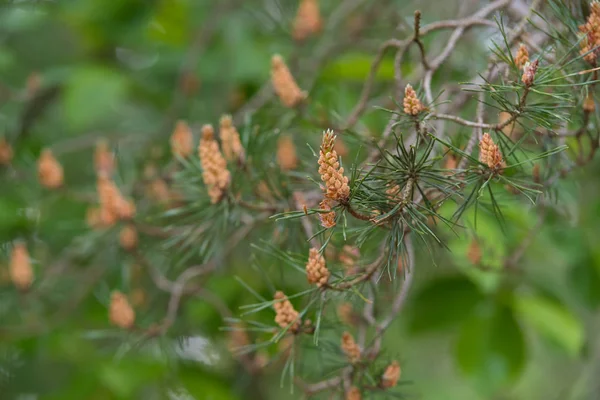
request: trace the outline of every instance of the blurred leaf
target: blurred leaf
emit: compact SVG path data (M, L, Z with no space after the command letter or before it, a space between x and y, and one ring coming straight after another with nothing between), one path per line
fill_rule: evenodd
M590 262L579 262L569 271L569 282L573 289L574 295L584 304L589 308L594 309L598 308L600 305L600 275L597 270L593 267L592 260L588 260Z
M193 398L202 399L209 393L211 400L234 400L240 398L233 393L231 385L227 382L221 379L215 374L200 368L195 368L188 366L182 369L179 376L183 385L186 390Z
M488 302L480 305L462 327L455 349L456 361L462 372L474 381L476 387L482 392L488 394L495 392L518 378L524 366L526 359L526 345L522 331L510 308L495 302Z
M417 293L413 301L409 316L409 328L412 334L434 331L450 327L462 322L484 298L477 286L463 276L453 276L453 277L437 279L429 283Z
M580 321L563 306L548 299L540 296L528 294L515 295L513 304L515 311L524 322L531 325L543 335L557 343L563 348L572 356L576 356L581 350L584 343L584 331L583 326Z
M322 73L322 77L327 79L336 80L345 79L362 81L368 76L373 60L372 54L352 53L348 53L340 57L326 65ZM394 76L393 58L383 58L376 76L377 80L393 80Z
M110 116L115 116L122 107L125 99L126 90L124 78L112 70L99 67L84 67L75 71L68 81L63 103L67 121L74 130L82 130L90 128L102 121L108 120Z

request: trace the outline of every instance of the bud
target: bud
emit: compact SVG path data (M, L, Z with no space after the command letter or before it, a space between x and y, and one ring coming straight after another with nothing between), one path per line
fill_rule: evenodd
M4 137L0 137L0 166L7 166L11 163L13 156L13 151L11 146Z
M539 163L535 163L532 170L532 175L534 182L539 183L541 182L540 169L540 165Z
M233 123L231 116L225 115L220 118L220 137L224 155L227 160L232 161L236 159L240 161L244 160L245 156L243 147L241 143L239 134Z
M358 345L355 341L353 337L348 331L343 333L341 346L342 350L352 364L357 363L360 359L361 355L360 349Z
M222 199L230 184L230 173L227 169L225 160L214 137L214 131L212 125L204 125L202 129L202 136L198 149L201 165L203 170L202 175L204 183L207 187L208 194L212 204L216 204Z
M292 139L290 136L281 136L278 141L277 146L277 160L278 164L282 170L293 170L297 168L298 163L298 159L296 153L296 149Z
M274 296L275 301L273 304L276 314L275 321L283 330L289 326L290 326L289 330L292 332L297 332L301 324L298 311L296 311L283 292L277 291Z
M319 288L326 284L330 276L330 271L327 269L326 264L324 257L320 254L318 249L312 247L309 252L309 257L306 266L307 279L310 284L315 284Z
M539 62L540 61L536 60L532 62L526 62L523 68L523 74L521 78L522 82L528 87L533 85L536 72L537 72Z
M516 55L514 59L514 61L516 65L519 70L523 68L524 65L528 62L529 62L529 53L527 49L524 44L520 44L519 48Z
M191 130L188 124L182 120L178 120L175 127L170 139L172 154L179 157L183 158L187 158L192 154L194 150L193 135Z
M133 225L127 223L121 230L119 237L119 241L122 248L127 251L130 251L136 248L138 243L138 236L137 231Z
M422 104L418 98L416 93L410 84L407 84L405 88L405 96L403 102L404 109L404 113L409 114L407 115L416 116L426 108Z
M109 319L112 324L123 329L129 329L133 327L135 322L135 313L125 295L119 291L114 291L111 296L111 300L109 310Z
M590 113L594 112L595 108L595 102L593 96L591 92L589 92L583 104L583 110L588 113ZM0 156L0 165L1 163L1 154Z
M494 143L494 142L488 133L485 133L479 143L480 152L479 157L479 161L485 164L492 169L499 169L504 167L505 163L503 159L502 154L497 144Z
M293 36L295 40L302 41L311 35L319 32L322 27L322 23L318 1L316 0L301 0L299 6L294 22Z
M401 375L401 370L399 365L397 361L393 361L386 369L382 377L381 382L381 386L388 389L396 386L399 379Z
M280 55L273 55L271 62L271 78L273 87L275 92L286 107L292 108L304 101L307 96L307 93L302 91L298 86L283 59Z
M456 157L452 155L448 154L445 161L444 168L450 171L456 169L458 165L458 161Z
M42 152L38 161L38 177L41 185L49 189L56 189L62 186L63 182L63 169L59 162L54 157L50 149L44 149Z
M325 186L325 195L328 199L344 202L348 200L350 193L350 188L348 184L348 178L343 175L344 169L340 164L337 153L334 149L334 144L336 137L332 130L328 130L323 134L322 144L320 148L320 156L318 161L319 167L318 171Z
M25 291L30 288L34 278L33 270L30 261L29 254L24 243L16 243L12 250L10 259L9 272L11 280L16 287L20 290Z
M107 177L111 176L114 170L115 166L115 158L113 152L109 148L108 141L102 139L97 142L94 157L95 170L98 175L102 175Z
M360 389L355 386L353 386L346 392L345 399L346 400L362 400L362 396L360 390Z

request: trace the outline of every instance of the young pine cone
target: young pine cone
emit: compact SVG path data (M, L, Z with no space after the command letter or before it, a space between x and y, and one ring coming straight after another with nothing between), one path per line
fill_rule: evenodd
M278 164L282 170L293 170L297 168L298 163L298 159L296 153L296 149L293 141L291 137L286 135L280 137L277 143L277 151L276 155Z
M33 271L30 261L29 254L24 243L16 243L13 248L10 257L9 274L12 282L18 289L24 291L30 288L34 278Z
M314 34L318 33L322 27L322 21L319 8L318 0L301 0L299 6L294 22L293 37L296 40L301 41Z
M202 129L202 136L198 149L201 165L203 170L202 177L205 185L207 186L208 194L212 204L218 203L223 197L229 186L231 177L230 173L227 169L226 161L220 151L219 146L214 137L214 131L212 125L204 125Z
M133 327L135 322L135 313L126 296L119 291L114 291L111 296L111 300L109 308L109 319L112 324L123 329L129 329Z
M236 128L233 124L232 118L228 115L223 115L220 120L220 137L224 156L228 161L238 160L243 161L245 157L244 150L241 143L239 134Z
M274 296L275 301L273 305L276 313L275 321L282 329L286 329L289 325L289 330L292 332L296 332L299 328L301 324L298 311L296 311L283 292L277 291Z
M55 158L50 149L44 149L42 152L38 161L38 178L41 185L49 189L56 189L62 186L64 178L63 177L63 169L59 162Z
M6 140L4 137L0 137L0 166L6 166L10 164L12 160L13 156L13 151L11 146Z
M350 194L350 188L348 184L348 178L343 175L344 169L340 165L337 153L334 149L334 143L336 138L332 130L327 130L324 134L320 151L320 156L318 161L319 167L318 171L325 186L325 196L330 199L341 202L347 202Z
M316 284L318 288L326 284L330 276L330 271L327 269L326 264L324 257L320 254L318 249L312 247L309 252L309 257L306 266L307 279L310 284Z
M187 123L182 120L178 120L176 124L175 128L171 136L170 141L172 154L177 157L186 158L192 154L194 150L194 143L193 135L191 129Z
M381 379L381 386L385 388L391 388L396 386L400 378L401 374L401 370L400 366L397 361L393 361L386 369Z
M361 352L359 346L355 341L352 335L348 332L344 332L342 336L342 341L341 346L342 350L346 355L351 363L353 364L359 361L361 356Z
M346 400L362 400L362 396L360 390L360 389L355 386L353 386L346 392L345 399Z
M404 113L412 116L416 116L421 112L425 110L425 108L421 102L418 98L416 93L410 84L407 84L405 88L405 96L403 102L404 109Z
M505 163L501 152L497 144L495 144L491 137L488 133L485 133L479 143L480 152L479 157L479 161L485 164L490 168L496 170L505 167Z
M328 229L334 227L336 224L335 217L336 219L336 213L331 208L330 204L329 199L323 199L319 205L320 209L324 210L332 210L329 212L323 213L318 213L321 225L321 226Z
M102 139L97 142L95 151L94 156L94 162L95 170L98 176L103 176L110 177L114 171L115 165L115 160L114 153L110 150L109 145L107 141Z
M271 62L271 78L273 87L275 92L286 107L291 108L295 107L307 97L307 93L302 91L298 86L283 59L280 55L273 55Z
M519 70L523 68L526 63L529 62L529 53L527 49L524 44L520 44L519 48L516 55L514 59L516 65Z

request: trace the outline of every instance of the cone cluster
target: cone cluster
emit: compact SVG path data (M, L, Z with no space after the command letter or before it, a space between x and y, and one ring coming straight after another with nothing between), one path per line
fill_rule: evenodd
M420 100L419 100L415 91L410 84L407 84L405 88L405 96L403 102L404 109L404 113L413 116L417 115L424 110L424 107Z
M514 59L517 68L522 69L527 62L529 62L529 53L527 49L524 44L520 44L516 55Z
M309 257L306 266L307 279L310 284L316 284L317 287L321 287L326 284L330 276L330 272L326 266L326 262L324 258L319 252L319 250L315 248L311 248L309 252Z
M276 300L273 305L276 313L275 321L283 330L289 326L289 331L295 332L300 328L301 322L299 318L299 313L296 311L283 292L277 291L274 296L274 300Z
M62 166L56 159L50 149L43 149L38 162L38 176L40 184L48 189L56 189L61 187L64 181L63 170Z
M243 147L240 140L240 136L236 128L233 124L232 117L229 115L223 115L220 120L220 136L223 152L226 159L230 161L237 160L243 161L245 156Z
M114 291L111 296L109 311L109 319L112 324L123 329L129 329L133 327L135 322L135 313L126 296L119 291Z
M273 55L271 62L271 78L273 87L275 92L285 106L289 108L293 108L302 102L307 97L307 93L300 89L284 61L280 55Z
M320 209L325 210L332 210L325 213L319 213L319 217L321 226L328 229L334 227L336 224L335 217L336 219L336 212L331 209L331 205L329 199L323 199L319 205Z
M341 348L344 353L348 358L351 363L355 363L360 360L361 353L358 345L355 341L352 335L348 332L344 332L342 336Z
M277 143L277 151L276 156L278 164L282 170L292 170L296 169L298 164L298 160L296 152L296 148L291 137L286 135L280 137Z
M186 121L180 120L177 121L173 132L170 139L171 150L173 155L177 157L185 158L190 157L194 150L194 140L192 131Z
M479 155L479 161L485 164L492 169L499 169L504 167L505 165L502 154L497 144L495 144L489 133L485 133L479 143L480 154Z
M353 386L349 388L350 389L346 392L345 399L346 400L359 400L363 399L361 394L360 389L355 386Z
M202 129L202 136L198 150L201 164L203 171L202 176L204 183L207 187L208 193L212 204L216 204L222 199L229 186L231 177L229 170L228 172L226 161L221 152L218 144L214 136L214 128L210 125L204 125Z
M34 279L34 275L27 249L24 243L16 243L13 248L10 256L9 273L10 279L17 288L23 291L29 289Z
M322 21L319 8L318 0L301 0L299 6L294 22L293 31L293 39L300 41L304 40L310 36L319 32L322 27Z
M590 13L585 24L579 26L580 33L584 36L580 43L580 53L589 64L596 65L597 59L600 54L600 29L600 3L594 1L590 3Z
M401 369L399 364L397 361L393 361L390 365L388 365L381 379L381 383L382 387L387 388L391 388L396 386L400 378L401 374Z
M348 179L344 174L344 168L340 166L338 155L334 148L334 145L336 137L332 130L327 130L323 136L322 144L320 148L320 156L318 161L319 167L318 171L325 186L325 196L330 199L341 202L346 202L350 194L350 188L348 184Z

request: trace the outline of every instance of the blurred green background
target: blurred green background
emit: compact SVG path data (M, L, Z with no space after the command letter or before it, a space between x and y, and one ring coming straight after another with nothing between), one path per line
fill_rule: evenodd
M168 138L177 119L187 119L195 129L227 112L242 117L244 108L269 80L270 56L278 52L288 59L301 87L311 89L306 121L270 101L253 118L253 122L296 135L299 154L311 156L303 141L318 147L320 129L311 120L339 121L351 113L378 47L386 38L410 36L413 10L422 10L424 23L471 14L486 1L321 1L325 25L323 33L300 44L293 41L290 30L298 2L290 0L0 0L0 132L15 148L13 166L0 170L0 270L6 270L11 241L24 238L28 244L38 278L33 293L19 294L3 274L0 280L0 399L267 399L302 398L299 388L290 394L289 382L280 388L280 367L274 347L262 355L274 361L255 377L230 355L222 316L203 298L188 298L169 336L148 339L110 327L106 314L110 290L143 288L145 297L136 308L137 318L146 328L164 316L168 296L154 289L147 277L136 280L136 261L120 249L115 234L91 232L85 223L86 204L80 198L94 194L93 150L98 138L108 138L118 154L118 181L133 196L149 159L157 166L169 165ZM505 231L491 215L479 214L476 230L467 217L468 231L458 237L443 231L451 251L439 250L432 257L424 246L417 246L416 281L405 309L385 337L386 356L399 359L403 369L400 393L409 398L460 400L600 399L600 254L598 228L600 224L600 169L597 161L559 181L539 220L539 210L507 194L505 200ZM280 275L272 260L254 259L249 245L274 231L269 221L221 259L227 264L206 282L206 287L234 311L255 300L232 276L238 275L267 297L272 288L248 266L249 259L270 265L269 271ZM478 27L464 37L445 67L434 77L434 85L467 80L486 65L491 30ZM63 165L70 192L47 193L36 182L36 160L43 147L51 147ZM390 107L394 58L385 56L374 86L381 105ZM142 248L155 265L171 264L169 251L157 239L142 239ZM361 121L359 129L379 134L390 115L372 107ZM318 379L326 362L310 351L297 372ZM444 33L427 36L425 46L432 55L444 44ZM418 61L417 50L409 52L402 67L408 80ZM514 267L502 268L525 240L531 243ZM138 203L146 222L158 222L154 205ZM290 294L307 288L303 278L285 280ZM327 340L337 344L341 328L333 316ZM475 231L484 271L473 264L473 239ZM352 158L361 144L351 138L347 141ZM457 136L471 133L457 129Z

